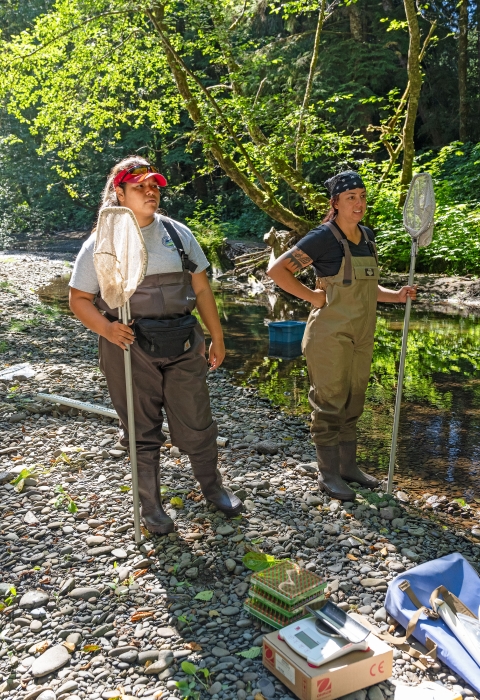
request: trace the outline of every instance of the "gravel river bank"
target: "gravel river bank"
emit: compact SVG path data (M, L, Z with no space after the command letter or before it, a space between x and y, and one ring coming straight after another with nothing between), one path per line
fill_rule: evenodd
M164 538L147 538L138 549L134 542L128 458L117 442L117 425L109 419L37 401L36 392L53 393L110 406L110 400L97 365L96 338L73 318L39 302L36 289L69 270L64 257L21 253L0 257L0 368L29 361L36 375L0 382L0 591L2 601L0 643L0 698L31 700L90 700L120 698L181 698L177 683L188 679L180 666L185 659L208 672L208 679L199 673L191 692L216 700L252 700L260 690L265 697L283 700L293 695L261 665L261 657L247 658L241 654L261 645L263 634L269 630L242 610L251 573L241 562L246 552L253 548L281 558L291 558L325 578L331 598L345 609L355 609L383 630L391 624L383 605L388 584L396 575L424 561L458 550L479 568L480 548L460 516L448 530L437 520L434 492L415 501L402 491L392 497L366 491L359 492L355 503L339 503L318 492L314 451L304 420L277 411L252 388L236 386L222 369L209 375L213 412L229 444L220 450L223 477L245 502L246 513L230 521L205 504L186 459L173 447L162 448L162 491L178 530ZM396 650L392 681L415 686L424 678L439 680L470 698L476 695L447 668L438 663L424 672L407 656ZM386 682L349 695L350 700L380 700L394 696L394 684ZM11 484L17 474L23 477L21 484ZM479 512L470 512L480 527Z

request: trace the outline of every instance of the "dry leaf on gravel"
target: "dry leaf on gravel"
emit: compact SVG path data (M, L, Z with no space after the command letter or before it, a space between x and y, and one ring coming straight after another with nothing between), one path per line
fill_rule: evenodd
M154 611L140 611L142 612L137 612L132 615L131 618L131 622L135 622L149 617L153 617L154 613Z

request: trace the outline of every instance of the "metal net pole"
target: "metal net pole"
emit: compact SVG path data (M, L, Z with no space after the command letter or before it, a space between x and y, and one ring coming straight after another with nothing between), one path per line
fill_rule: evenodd
M137 461L136 438L134 409L132 371L130 346L128 346L124 353L125 379L128 422L129 446L132 480L132 492L134 515L135 540L137 544L141 541L142 537L140 526L140 514L139 499L138 480ZM119 318L123 324L128 325L130 321L130 305L128 301L119 310Z
M387 493L391 495L393 487L393 478L395 466L396 451L400 416L402 396L407 345L411 305L411 299L408 295L406 302L405 314L402 339L396 396L394 417L392 435L392 440L390 456L387 489ZM413 286L416 258L418 247L418 243L417 239L412 239L410 268L408 282L408 286Z

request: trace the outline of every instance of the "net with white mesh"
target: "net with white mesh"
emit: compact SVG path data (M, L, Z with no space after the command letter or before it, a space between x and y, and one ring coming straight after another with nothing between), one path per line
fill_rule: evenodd
M145 276L148 260L147 252L141 231L134 214L128 207L105 207L100 213L97 227L94 254L94 264L100 288L101 296L111 309L122 307L131 297Z
M429 173L418 173L413 177L404 206L403 215L403 222L405 228L412 238L417 240L419 247L425 247L431 242L433 234L435 203L435 199L432 179Z

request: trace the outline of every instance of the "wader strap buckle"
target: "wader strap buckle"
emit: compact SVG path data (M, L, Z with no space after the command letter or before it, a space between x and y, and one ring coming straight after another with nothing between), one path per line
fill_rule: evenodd
M183 270L187 269L188 271L194 273L198 266L196 264L189 260L188 256L185 252L183 245L175 227L173 223L169 220L163 217L161 220L172 240L180 256Z
M336 225L334 222L328 222L325 224L329 229L343 248L345 260L343 285L345 286L350 285L352 281L352 259L351 252L349 247L348 240Z

